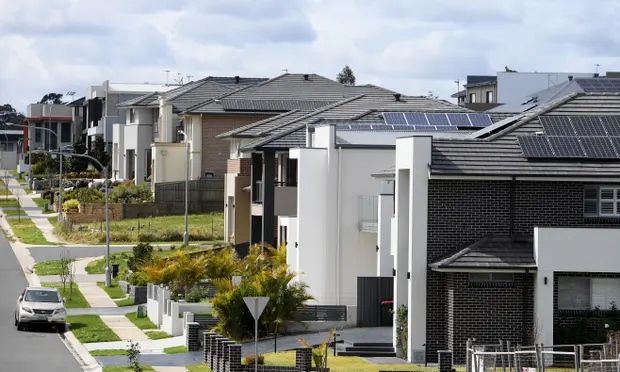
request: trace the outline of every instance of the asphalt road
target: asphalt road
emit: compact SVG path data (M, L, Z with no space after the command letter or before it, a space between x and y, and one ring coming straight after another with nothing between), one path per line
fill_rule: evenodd
M0 371L57 371L70 372L82 370L77 362L55 332L43 329L23 331L17 331L14 325L14 313L16 300L22 290L27 286L27 282L18 262L8 242L2 234L0 234L0 343Z
M63 249L66 249L71 257L76 259L106 255L106 247L90 247L86 246L74 247L66 247L52 246L50 247L36 247L28 248L30 251L33 258L36 262L51 260L58 260ZM131 251L131 248L120 246L115 246L111 245L110 248L111 253Z

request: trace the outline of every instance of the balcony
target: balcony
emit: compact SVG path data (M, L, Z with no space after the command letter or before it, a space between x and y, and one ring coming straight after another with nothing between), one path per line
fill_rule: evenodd
M277 216L297 216L297 187L296 183L286 182L275 182L274 199L274 214ZM253 189L252 201L253 205L253 215L262 214L263 192L263 181L260 180L255 182Z
M360 232L377 233L378 231L378 196L360 196L358 202L358 227Z

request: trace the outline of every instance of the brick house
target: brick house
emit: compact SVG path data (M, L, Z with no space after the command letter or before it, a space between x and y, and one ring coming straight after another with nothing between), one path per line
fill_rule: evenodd
M408 306L408 359L413 362L436 361L437 350L452 349L457 363L464 363L466 338L476 338L479 343L495 343L500 339L523 344L541 343L546 345L590 342L604 331L605 318L620 300L620 251L617 246L620 236L620 162L620 93L581 93L568 95L534 110L502 121L473 134L470 139L437 139L425 135L397 139L395 166L376 173L375 177L393 181L395 209L391 220L395 283L395 306Z

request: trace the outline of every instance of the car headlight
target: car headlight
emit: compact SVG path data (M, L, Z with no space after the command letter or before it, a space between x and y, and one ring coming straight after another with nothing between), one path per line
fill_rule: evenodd
M29 313L33 313L32 309L28 307L22 307L22 310Z
M58 309L54 311L54 315L66 315L66 310L63 308L59 309Z

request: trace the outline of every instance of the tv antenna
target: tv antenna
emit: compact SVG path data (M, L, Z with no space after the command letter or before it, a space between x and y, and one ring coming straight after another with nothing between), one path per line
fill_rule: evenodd
M285 68L280 71L283 71L284 73L288 73L289 70Z
M177 73L178 78L175 81L177 85L183 85L183 74L179 72L180 73Z
M70 91L68 92L64 95L69 96L71 97L71 101L73 101L73 98L76 92L72 91Z
M191 78L194 76L189 73L186 73L187 83L191 82Z

